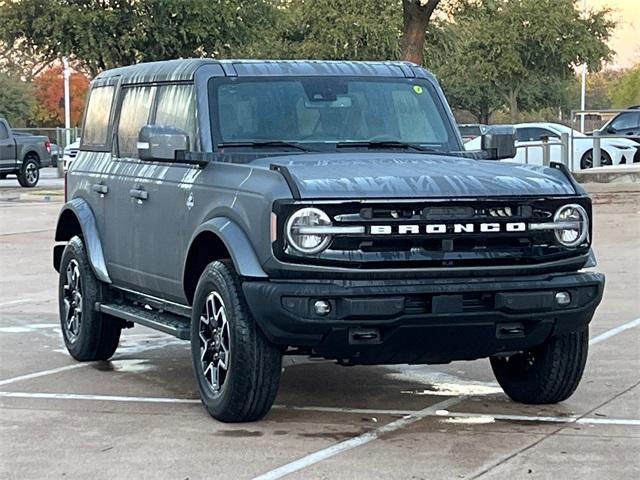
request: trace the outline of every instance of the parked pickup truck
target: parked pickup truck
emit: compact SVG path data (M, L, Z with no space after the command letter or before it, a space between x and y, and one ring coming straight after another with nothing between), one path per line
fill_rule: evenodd
M6 178L8 174L16 174L21 187L35 187L39 180L39 169L51 165L51 144L47 136L39 136L22 133L14 133L5 119L0 117L0 179Z

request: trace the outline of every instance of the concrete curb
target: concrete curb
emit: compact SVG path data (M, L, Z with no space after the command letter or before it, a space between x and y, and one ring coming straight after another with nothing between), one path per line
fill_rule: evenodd
M620 165L613 167L599 167L587 170L574 172L573 175L576 180L581 183L611 183L640 184L640 165L637 164L633 165Z

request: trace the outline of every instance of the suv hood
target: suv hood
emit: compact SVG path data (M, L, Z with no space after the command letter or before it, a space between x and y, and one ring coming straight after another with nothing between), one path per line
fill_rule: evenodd
M272 164L286 166L303 199L322 198L412 198L510 196L535 195L573 195L577 193L573 185L563 172L555 168L522 165L517 163L476 160L449 156L369 152L363 153L315 154L267 157L256 160L253 164L267 167Z

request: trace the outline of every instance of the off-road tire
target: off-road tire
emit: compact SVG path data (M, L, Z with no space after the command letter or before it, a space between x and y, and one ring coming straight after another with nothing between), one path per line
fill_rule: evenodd
M195 293L192 312L191 337L191 347L193 364L202 402L209 414L216 419L225 422L246 422L258 420L265 416L272 406L278 389L281 371L282 350L269 342L253 319L243 295L241 281L229 260L211 262L205 269L198 282ZM229 334L228 371L220 389L216 391L204 374L205 368L201 359L201 340L200 336L201 316L206 314L206 303L213 293L217 293L222 301Z
M118 319L101 313L95 310L95 303L103 300L104 286L95 276L90 266L83 240L78 236L74 236L67 244L62 255L60 267L59 282L59 308L61 327L65 346L73 358L80 361L108 360L114 353L118 345L122 327L122 322ZM70 290L64 286L68 285L67 270L70 265L76 266L79 272L81 291L81 319L76 333L72 332L68 326L65 302L65 294Z
M586 362L588 351L588 330L583 330L550 338L543 344L527 352L516 354L509 357L491 357L491 365L496 378L505 392L512 400L527 404L551 404L560 402L570 397L576 389L582 377Z
M32 155L30 155L25 158L20 170L17 175L18 181L21 186L27 188L32 188L36 186L39 180L40 171L39 168L39 164L37 158Z

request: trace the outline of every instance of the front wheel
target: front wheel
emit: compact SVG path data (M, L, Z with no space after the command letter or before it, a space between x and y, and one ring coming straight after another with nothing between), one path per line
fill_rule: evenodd
M218 420L226 422L243 422L259 420L268 412L272 405L278 389L281 370L281 350L266 339L250 314L243 295L240 280L230 261L215 261L208 265L199 280L193 301L191 331L191 348L193 365L202 401L209 414Z
M582 377L586 362L588 351L588 330L551 337L543 344L528 351L505 357L491 357L491 364L493 371L498 382L505 392L512 400L528 404L551 404L560 402L570 397L576 389Z
M36 159L32 157L27 157L23 163L20 171L17 176L19 183L22 187L31 188L36 186L39 180L39 167L38 163Z

